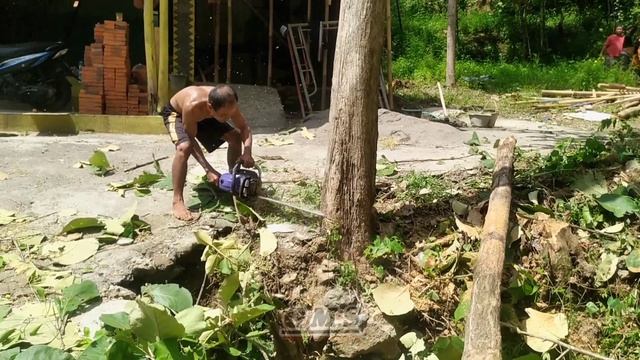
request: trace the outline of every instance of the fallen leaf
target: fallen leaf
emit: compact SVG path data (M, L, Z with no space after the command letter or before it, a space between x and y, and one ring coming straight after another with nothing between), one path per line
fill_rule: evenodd
M78 169L84 168L84 164L82 162L78 162L76 163L71 167Z
M302 127L301 130L301 135L305 138L311 140L313 140L316 136L316 135L308 131L309 130L305 127Z
M624 228L625 226L624 222L622 222L615 225L611 226L610 226L601 230L602 232L606 233L613 234L621 232Z
M459 321L465 319L469 313L471 305L471 293L470 288L463 293L460 299L460 301L454 313L454 320Z
M536 191L529 192L528 195L529 201L536 205L539 205L538 198L539 191L536 190Z
M602 175L598 173L588 172L588 173L575 177L572 187L577 190L587 195L600 196L608 193L607 185L605 179Z
M263 228L259 230L260 240L260 248L259 252L261 256L268 256L274 252L277 248L277 239L271 230L267 228Z
M548 314L537 311L531 308L526 308L525 310L530 317L524 321L524 330L533 335L555 340L563 340L568 334L568 324L566 316L562 313L552 314ZM526 344L532 349L538 352L543 353L548 351L556 345L553 342L540 339L536 337L526 336Z
M104 228L104 224L96 218L78 218L72 220L63 227L62 232L65 234L77 232L82 232L86 230L98 230Z
M8 175L5 173L0 171L0 181L2 181L8 179Z
M414 332L410 332L399 338L400 342L404 345L406 349L409 349L414 345L418 338L417 339L417 334Z
M396 164L392 163L385 158L383 158L383 159L377 162L376 165L376 175L379 176L383 176L387 177L395 175L397 172L397 168Z
M392 316L403 315L413 310L416 307L410 297L410 294L407 287L403 287L389 283L384 283L372 290L373 298L377 305L384 314Z
M457 225L458 229L468 236L469 238L474 239L480 239L481 231L480 229L466 224L461 221L456 217L455 216L456 227Z
M11 211L3 209L0 209L0 217L14 217L16 213L14 212L16 211Z
M292 224L285 223L282 223L278 224L268 224L267 227L271 232L276 233L291 233L295 231L295 229Z
M627 256L626 261L626 265L628 270L633 273L640 273L640 249L635 249L628 255Z
M112 152L120 150L120 146L114 144L110 144L110 145L103 147L97 149L104 152Z
M600 259L600 263L597 269L595 278L597 287L598 286L607 281L614 275L617 269L617 265L620 259L615 255L611 253L606 252L601 255Z
M469 211L469 207L468 205L454 199L451 203L454 213L459 216L466 216Z
M271 137L269 138L265 138L260 141L259 140L259 145L262 146L280 146L291 145L295 143L293 139L289 138L281 137Z
M637 203L630 197L625 195L613 194L604 194L597 199L597 202L606 210L614 214L617 218L621 218L628 214L638 213L640 210Z
M21 245L29 247L34 247L40 245L46 238L46 236L40 233L33 233L29 234L26 234L17 241Z
M61 242L46 244L49 246L43 248L43 255L49 255L55 263L63 265L70 265L82 262L90 258L95 255L100 245L97 239L93 238L89 238L70 242Z

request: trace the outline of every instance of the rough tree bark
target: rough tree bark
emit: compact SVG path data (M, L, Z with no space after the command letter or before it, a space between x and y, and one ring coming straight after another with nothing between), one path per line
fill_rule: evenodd
M447 41L447 52L446 83L448 87L454 87L456 84L456 54L457 32L457 0L448 0L448 18Z
M325 174L323 200L323 208L326 219L325 227L329 230L339 230L341 238L338 244L343 257L354 260L358 259L371 239L374 221L373 214L373 207L375 196L375 168L378 133L377 120L377 91L384 34L384 1L376 0L342 0L340 7L340 13L334 64L330 110L330 120L332 127Z
M481 244L477 263L474 271L471 304L465 328L465 345L462 360L501 360L500 302L500 290L505 254L505 246L509 225L514 155L516 143L516 139L511 136L503 141L499 147L493 177L492 192L490 198L488 210L483 228Z

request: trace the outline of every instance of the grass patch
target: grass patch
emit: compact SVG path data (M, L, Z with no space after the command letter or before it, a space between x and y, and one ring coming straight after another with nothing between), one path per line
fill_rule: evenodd
M297 184L296 187L292 190L291 195L301 201L302 203L316 207L316 208L320 206L321 200L321 187L319 181L312 181L308 182L304 181Z
M444 200L451 197L452 184L450 184L440 177L420 172L409 172L404 178L402 182L406 184L405 191L401 194L401 198L406 199L415 199L416 203L426 204Z

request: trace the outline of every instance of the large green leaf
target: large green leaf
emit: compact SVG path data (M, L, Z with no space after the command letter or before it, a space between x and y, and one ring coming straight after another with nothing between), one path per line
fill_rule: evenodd
M106 325L118 329L123 330L127 330L131 329L129 314L122 312L110 314L104 314L100 316L100 320Z
M154 304L147 304L140 299L136 300L137 305L130 315L131 326L132 332L145 341L153 342L159 339L175 338L179 338L183 336L185 332L184 326L177 321L164 307Z
M459 321L465 318L468 314L470 310L471 304L471 292L472 291L468 290L463 293L463 294L460 300L460 302L456 309L454 313L454 320Z
M20 349L18 348L11 348L11 349L0 351L0 360L14 360L16 356L20 353Z
M226 306L230 300L233 296L240 285L239 274L238 272L234 272L234 273L226 277L219 289L218 295L222 304Z
M142 351L133 345L121 340L117 340L109 349L107 356L107 360L144 360L148 359Z
M111 171L112 168L105 153L97 149L91 157L90 156L89 162L93 168L95 174L100 175L104 175Z
M62 305L61 309L60 309L63 314L69 314L77 310L82 305L98 297L99 297L99 292L95 283L89 280L85 280L78 284L72 285L63 289L60 301Z
M187 289L183 288L176 284L155 284L142 287L142 293L151 297L153 301L168 308L176 313L193 306L193 301L191 293Z
M464 347L464 343L462 339L458 337L453 336L451 337L442 337L437 340L433 347L433 352L437 356L439 360L461 360Z
M155 360L186 360L189 358L183 354L180 349L180 346L175 339L168 339L159 341L151 345L153 352Z
M640 249L635 249L627 256L626 261L627 268L630 272L635 273L640 273Z
M115 341L112 337L102 336L90 343L88 347L82 352L78 358L78 360L108 360L108 351L109 349Z
M58 349L43 345L37 345L29 348L19 354L14 360L74 360L74 358L69 354L59 349Z
M231 313L231 318L234 324L238 326L248 321L256 318L266 313L275 309L275 307L269 304L262 304L254 307L250 307L243 304L244 305L239 305L234 308Z
M178 313L175 317L178 322L184 326L186 334L192 336L196 337L198 336L207 329L207 323L205 320L205 312L206 308L198 306L195 306L184 310Z
M608 252L601 254L600 263L597 268L595 278L597 287L598 286L612 278L616 272L619 259L616 255Z
M633 214L639 212L638 204L630 197L625 195L613 194L605 194L598 198L597 201L604 209L612 213L618 218L621 218L628 214Z
M608 192L606 180L601 174L589 172L575 177L572 186L575 189L584 193L588 195L599 196L606 194Z
M94 231L103 229L105 225L101 221L96 218L77 218L72 220L63 227L62 233L71 233L87 231L92 230Z

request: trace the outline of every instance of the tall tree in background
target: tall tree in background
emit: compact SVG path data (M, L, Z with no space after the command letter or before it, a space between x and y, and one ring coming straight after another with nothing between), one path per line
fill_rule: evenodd
M456 84L456 60L457 26L457 0L448 0L448 18L447 41L447 55L446 78L446 85L453 88Z
M343 258L358 259L362 254L364 249L371 240L374 222L373 211L375 192L376 155L378 134L377 117L377 90L384 33L385 2L380 0L342 0L341 4L334 64L330 113L330 121L332 125L324 182L323 205L327 228L340 231L341 238L338 244Z

